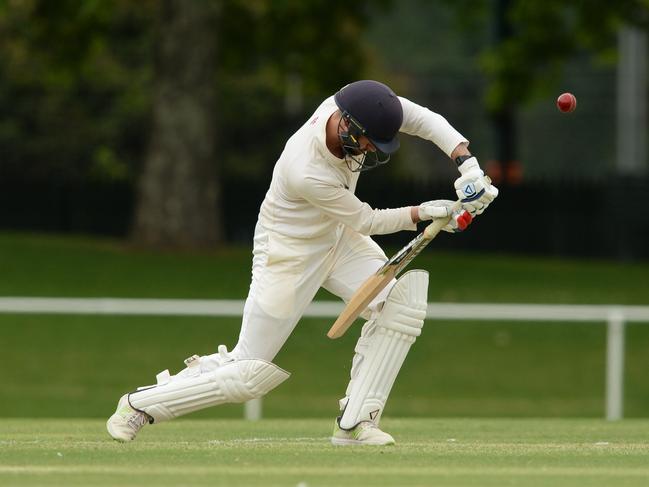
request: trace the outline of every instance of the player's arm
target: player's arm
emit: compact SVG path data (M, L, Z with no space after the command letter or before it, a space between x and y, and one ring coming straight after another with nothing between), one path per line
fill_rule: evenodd
M432 142L436 145L448 156L452 159L454 154L461 155L460 153L468 150L469 141L453 127L443 116L413 102L404 97L399 97L403 110L403 120L400 131Z
M474 216L482 213L498 194L498 190L485 175L480 166L476 157L472 156L468 148L469 141L465 138L442 116L403 97L399 97L403 108L403 121L401 131L433 142L456 163L460 174L454 185L459 199L463 201L463 207Z
M329 216L364 235L388 234L404 230L416 230L416 222L450 217L450 222L441 229L448 232L458 232L464 230L471 221L471 215L462 209L454 208L455 202L444 200L429 201L417 206L385 209L375 209L360 200L350 191L342 187L315 178L308 177L300 179L298 186L301 195L308 201Z
M312 176L302 176L296 175L291 178L290 184L295 192L321 210L325 214L364 235L388 234L404 230L416 230L416 226L411 216L411 207L383 209L375 209L358 199L352 192L335 182Z

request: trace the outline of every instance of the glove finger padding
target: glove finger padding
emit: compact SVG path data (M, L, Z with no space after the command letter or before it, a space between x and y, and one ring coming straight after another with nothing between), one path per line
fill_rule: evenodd
M485 205L478 201L472 201L474 202L464 203L462 204L462 208L467 211L473 216L479 215L483 213L486 207Z
M446 226L441 229L444 231L454 233L460 232L465 230L472 221L473 217L468 211L464 210L460 210L454 212L449 222Z
M420 221L424 221L438 218L442 218L450 216L452 211L452 206L456 203L449 200L432 200L420 204L418 208L418 213Z
M461 231L465 230L472 221L472 217L470 213L466 211L462 211L458 217L456 218L457 224L459 231Z
M464 208L474 216L481 214L498 195L498 189L491 184L491 179L481 170L476 158L472 157L462 164L459 168L461 175L454 184L458 197L462 202Z
M463 208L470 212L474 216L482 214L484 211L497 196L498 195L498 191L496 187L492 185L485 187L480 197L474 199L468 198L462 200Z
M422 221L451 216L449 223L441 229L444 231L453 233L463 231L472 222L472 216L471 211L477 211L477 207L481 213L484 206L478 202L474 202L467 204L463 204L463 208L455 210L453 208L456 202L449 200L433 200L422 203L419 207L418 210L420 220Z

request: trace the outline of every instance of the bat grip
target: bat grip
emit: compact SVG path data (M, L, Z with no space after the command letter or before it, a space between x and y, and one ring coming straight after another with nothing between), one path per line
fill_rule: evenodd
M424 230L424 238L428 240L432 240L449 222L452 216L434 219L432 223L427 226ZM451 215L462 207L462 201L458 200L451 207Z

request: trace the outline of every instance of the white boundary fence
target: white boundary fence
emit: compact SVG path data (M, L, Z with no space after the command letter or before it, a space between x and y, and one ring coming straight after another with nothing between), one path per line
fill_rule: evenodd
M567 321L574 322L607 323L606 372L606 395L605 401L606 420L618 420L623 417L625 326L627 322L640 322L649 323L649 306L512 304L452 303L432 303L428 305L427 319L445 320L514 321ZM152 299L90 298L56 298L0 297L0 313L72 314L145 315L226 316L242 316L244 300L198 300ZM336 318L344 306L340 302L316 301L311 304L305 313L304 317ZM245 404L245 418L253 420L261 418L261 400L253 400Z

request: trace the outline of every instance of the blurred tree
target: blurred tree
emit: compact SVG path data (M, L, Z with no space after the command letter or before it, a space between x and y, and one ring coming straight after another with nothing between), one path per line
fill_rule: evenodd
M364 0L354 3L353 14L349 10L349 4L343 0L288 0L268 1L230 0L223 3L218 24L220 43L223 47L219 55L217 80L220 103L220 124L219 133L223 147L228 149L222 155L226 161L223 167L228 175L252 179L269 176L275 161L287 138L325 96L330 95L344 84L357 79L367 62L366 51L360 36L368 24L370 11L374 8L383 8L390 2L385 0Z
M141 243L192 246L214 245L223 238L222 217L219 198L222 179L257 180L268 177L287 137L322 98L358 76L365 62L360 33L366 24L370 7L387 5L386 0L366 0L355 5L354 15L350 15L344 1L259 1L239 0L203 2L200 7L184 5L182 1L167 0L161 13L158 65L155 76L154 123L150 149L140 180L134 235ZM259 201L250 202L245 193L237 196L242 206L257 212ZM207 45L219 45L217 56ZM193 12L183 19L182 9ZM216 78L211 71L199 67L216 69Z
M485 98L486 106L492 117L496 130L496 142L497 158L504 166L504 173L508 174L507 165L517 160L516 139L516 107L535 98L546 95L558 80L566 62L578 55L594 57L597 62L614 63L617 55L617 36L620 28L625 24L635 25L647 30L649 26L649 2L645 0L619 0L615 2L604 0L592 0L587 2L576 0L495 0L492 13L495 27L494 42L481 56L481 63L489 80ZM461 1L456 4L460 10L467 2Z
M0 178L82 185L90 181L136 185L139 193L133 236L145 243L191 246L211 245L223 238L222 207L218 200L223 181L267 179L285 140L320 99L360 75L366 59L360 37L372 9L384 7L390 0L365 0L355 3L352 13L344 0L250 0L160 1L42 0L0 1ZM235 195L247 210L259 207L242 193Z
M91 180L108 181L128 181L142 150L141 126L146 126L149 101L147 86L150 79L149 63L145 62L151 49L151 30L143 27L149 25L154 5L152 0L135 3L128 0L116 0L111 2L64 0L54 2L42 0L10 1L0 0L0 145L2 152L0 159L0 176L6 179L49 182L53 184L74 183Z
M219 198L219 187L215 172L215 115L216 111L214 73L217 34L214 25L216 10L214 3L203 1L163 0L159 3L153 91L153 118L148 151L138 185L138 200L132 237L140 244L172 246L211 246L223 239L221 216L217 209Z
M503 17L494 25L502 27L495 37L496 42L482 54L482 64L491 81L486 97L487 108L498 111L512 102L521 103L548 92L548 87L557 80L566 61L577 54L592 56L600 62L614 62L617 54L617 34L622 24L633 24L645 29L649 28L649 2L645 0L620 0L613 2L605 0L593 0L586 2L577 0L496 0L494 17Z

